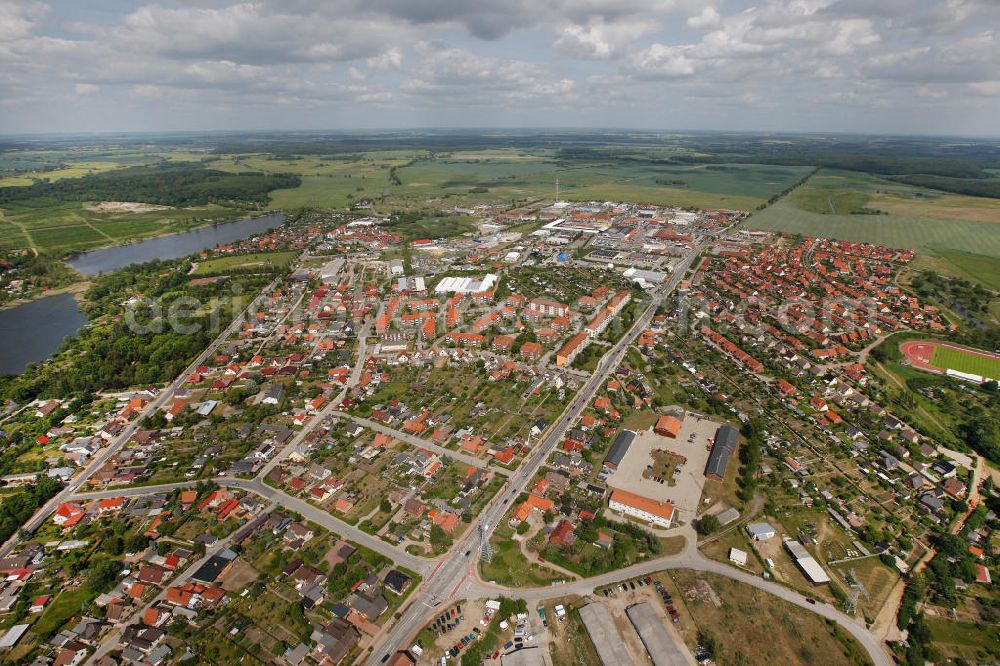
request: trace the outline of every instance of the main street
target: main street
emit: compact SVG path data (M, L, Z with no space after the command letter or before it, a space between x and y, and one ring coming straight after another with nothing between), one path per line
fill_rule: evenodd
M405 647L412 638L426 622L434 606L456 597L467 581L473 586L479 581L476 563L481 539L487 539L512 502L527 486L538 470L603 385L610 374L623 359L629 347L648 326L663 300L673 292L695 260L708 244L703 244L694 248L677 264L669 281L655 292L651 303L637 319L629 330L600 360L595 370L543 437L538 445L504 487L473 522L465 537L453 546L441 563L424 582L407 609L370 656L367 664L374 666L380 663L383 656Z

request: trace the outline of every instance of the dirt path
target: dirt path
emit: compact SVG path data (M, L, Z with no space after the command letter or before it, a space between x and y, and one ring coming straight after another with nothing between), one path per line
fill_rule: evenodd
M535 563L542 567L549 569L565 576L571 580L582 580L581 576L558 565L547 561L539 561L538 556L530 552L527 548L527 544L530 539L541 530L543 526L539 525L524 535L515 536L514 540L518 542L519 551L528 562Z

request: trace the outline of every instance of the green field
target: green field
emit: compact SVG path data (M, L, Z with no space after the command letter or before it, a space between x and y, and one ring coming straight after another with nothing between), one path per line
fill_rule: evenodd
M945 347L936 347L930 363L938 368L951 369L967 373L979 375L991 379L1000 379L1000 359L981 356L970 352L966 352L958 349Z
M780 201L766 209L754 214L746 223L751 228L874 243L895 247L901 247L930 252L941 250L957 250L1000 258L1000 222L992 223L894 215L838 215L813 213L801 210L787 201Z
M923 189L862 173L825 169L818 172L780 201L752 215L746 224L751 228L874 243L895 247L911 248L947 260L969 276L992 286L1000 281L1000 200L960 196ZM876 210L889 214L850 214Z
M986 286L996 290L1000 290L1000 258L967 252L939 248L934 250L933 255L948 264L948 267L956 270L959 277L972 278L980 281Z
M80 202L61 202L45 198L22 203L8 205L0 211L0 251L21 248L33 248L42 253L62 254L124 243L130 241L189 229L216 221L235 219L241 215L236 209L215 205L184 209L168 209L139 213L110 213L88 210L88 205Z
M925 620L933 638L934 643L943 648L948 654L961 655L965 658L977 661L981 659L985 662L995 661L1000 651L1000 641L996 637L995 626L986 625L979 627L974 624L949 620L937 617L927 617Z
M294 252L273 252L271 253L256 253L241 255L221 257L200 262L193 272L194 275L215 275L238 269L258 269L262 271L272 271L286 268L298 254Z
M380 208L393 209L436 203L458 205L555 197L556 178L560 185L560 197L574 201L619 200L687 207L751 210L797 181L809 170L805 167L738 165L667 166L628 162L558 160L545 150L521 151L511 149L451 152L431 157L419 151L364 153L362 159L304 157L296 159L278 159L266 155L228 156L211 167L231 171L280 171L302 175L301 187L273 192L271 207L284 209L308 206L344 207L359 199L376 199ZM398 184L390 178L394 166Z
M757 165L712 165L678 166L626 161L555 160L541 154L515 157L456 152L443 157L420 161L397 170L402 185L392 189L392 197L408 199L442 196L472 202L503 199L553 198L558 177L561 198L574 201L611 200L689 207L751 210L794 183L810 170L805 167L788 167ZM488 190L475 193L475 188Z

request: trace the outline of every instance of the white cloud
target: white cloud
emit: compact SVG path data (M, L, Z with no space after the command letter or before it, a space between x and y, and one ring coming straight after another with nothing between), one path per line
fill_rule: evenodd
M601 19L593 19L585 25L572 24L565 27L554 45L556 52L569 57L584 59L609 59L617 56L640 39L655 33L660 28L657 21L622 21L610 24Z
M698 15L692 16L687 19L687 25L692 28L696 29L713 28L719 25L721 21L721 17L717 10L711 6L705 6Z
M390 70L397 70L401 68L403 63L403 56L400 50L396 48L391 48L377 55L367 58L366 63L370 69L379 71Z

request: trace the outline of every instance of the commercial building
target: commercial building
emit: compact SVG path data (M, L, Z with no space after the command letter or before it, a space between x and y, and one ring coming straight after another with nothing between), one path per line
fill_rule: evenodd
M669 528L672 524L675 512L673 504L668 501L659 501L615 488L610 498L609 503L609 509L635 517L663 528Z
M607 608L602 603L591 603L579 609L580 616L596 650L603 666L619 666L632 663L632 659L620 634Z
M685 655L684 650L678 642L674 634L668 630L656 609L648 602L642 602L626 608L626 614L639 636L654 666L686 666L689 662Z
M603 463L604 468L611 470L616 470L621 463L635 439L637 432L625 429L620 432L613 443Z
M494 274L486 274L483 278L465 277L446 277L439 281L434 290L437 294L446 293L469 293L487 291L496 283L498 276Z
M705 478L720 482L724 479L729 458L736 451L739 433L733 426L723 425L718 428L705 470Z

